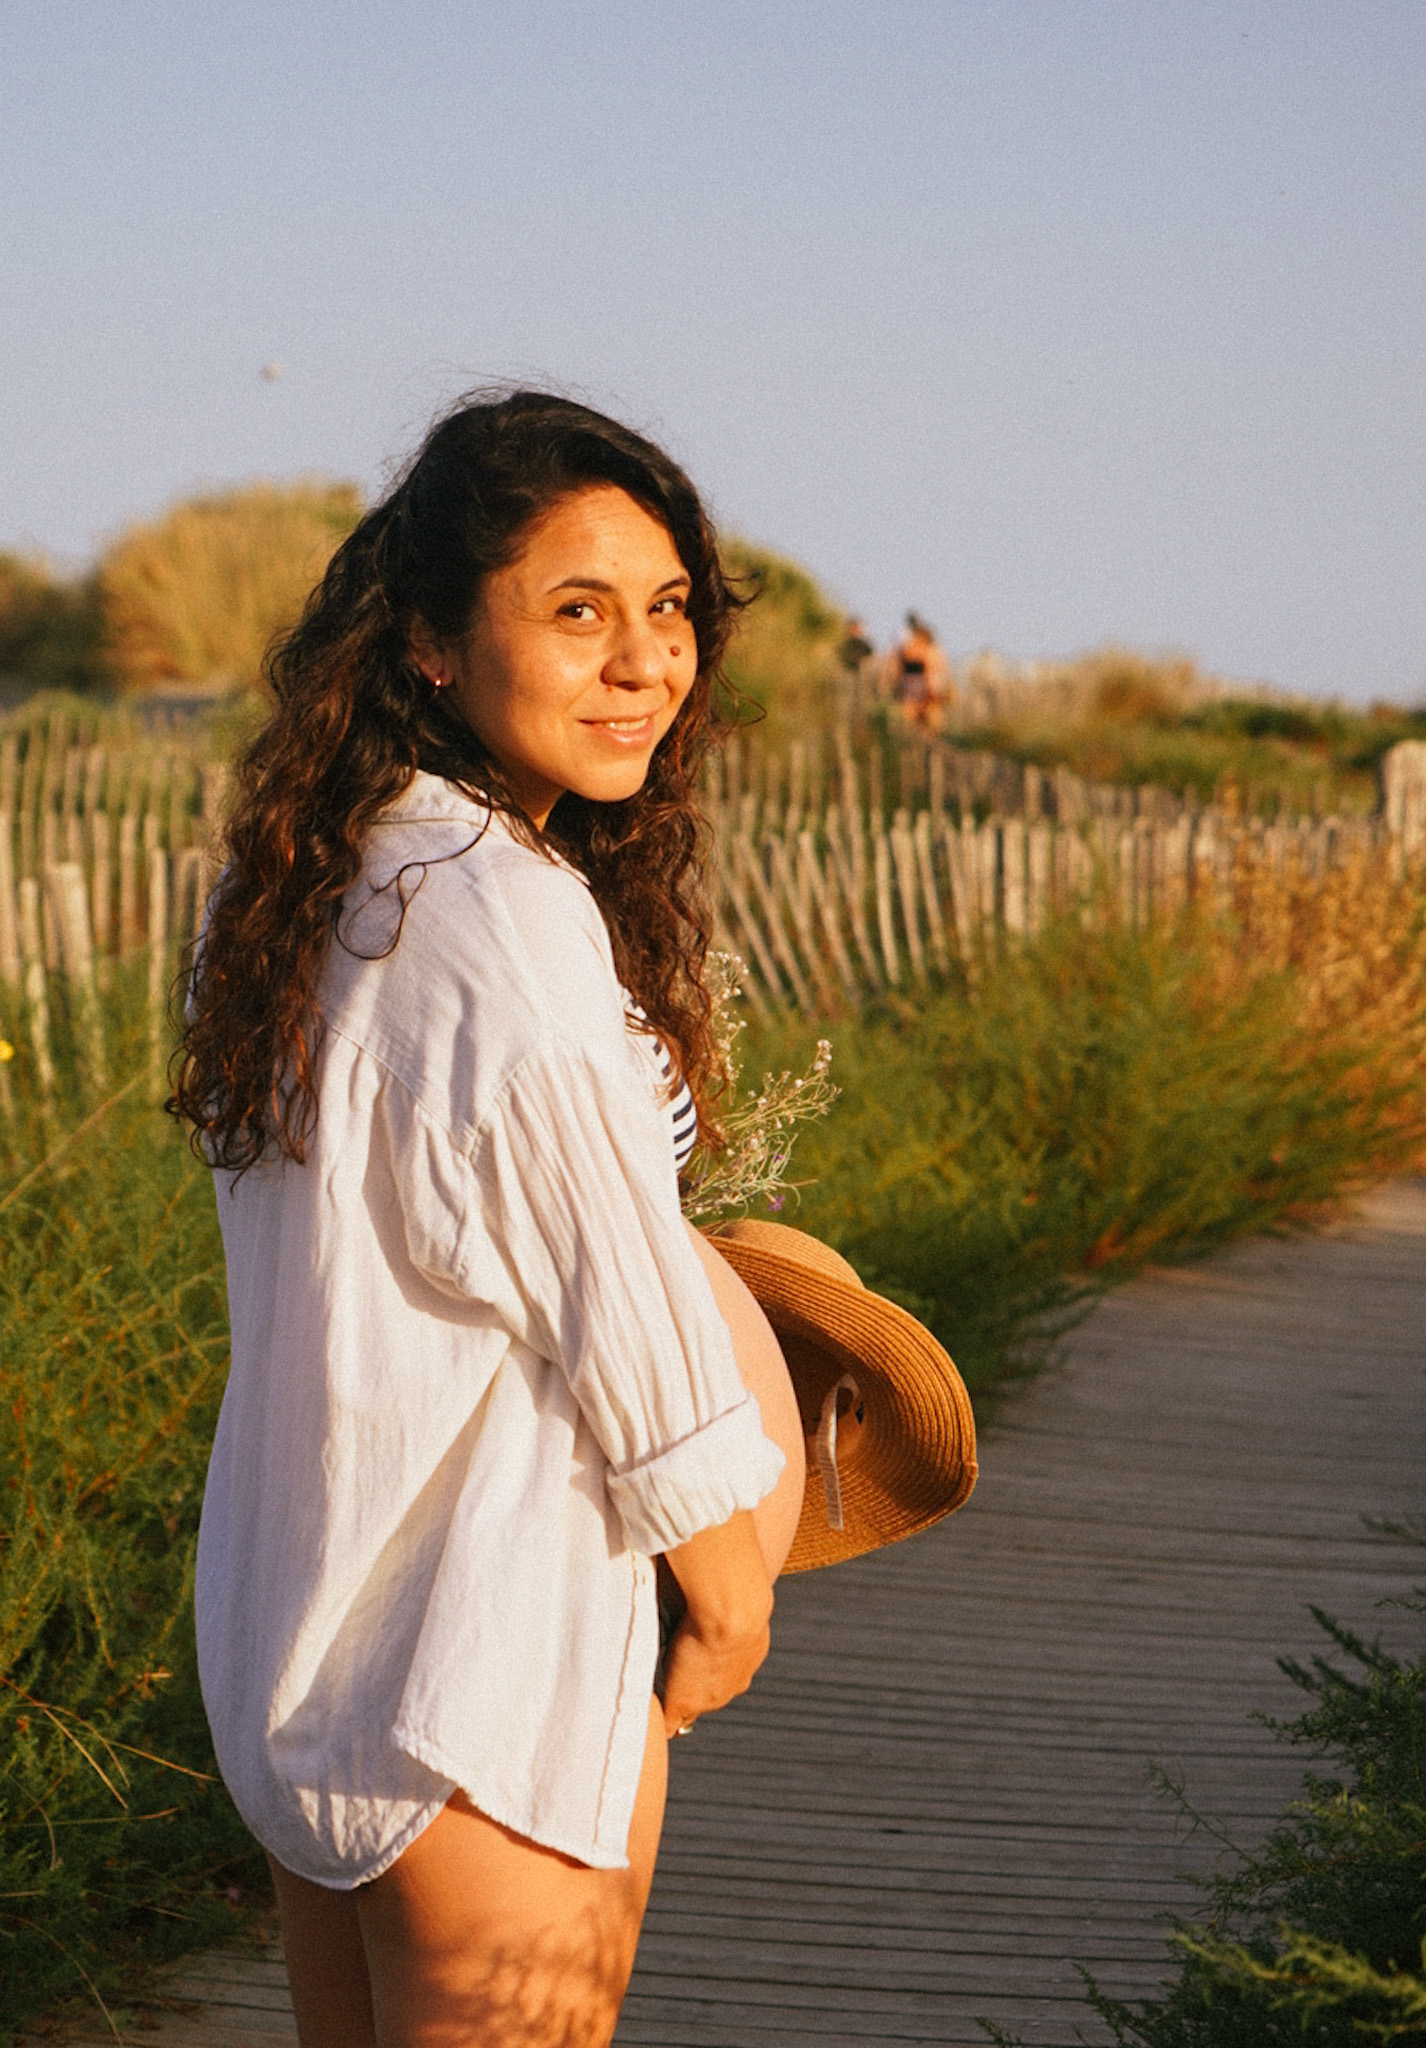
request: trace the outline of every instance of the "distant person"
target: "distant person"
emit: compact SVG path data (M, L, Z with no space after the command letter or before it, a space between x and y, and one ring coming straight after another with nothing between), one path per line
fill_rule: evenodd
M844 637L838 650L838 660L843 679L843 698L845 714L854 722L861 717L869 678L874 668L875 648L867 633L862 619L854 615L847 619Z
M954 695L950 667L931 627L914 610L906 614L906 630L888 658L887 693L909 723L928 733L939 729L944 708Z
M839 662L843 670L850 675L859 676L875 652L874 645L867 636L863 620L857 616L852 616L847 619L845 636L839 649Z

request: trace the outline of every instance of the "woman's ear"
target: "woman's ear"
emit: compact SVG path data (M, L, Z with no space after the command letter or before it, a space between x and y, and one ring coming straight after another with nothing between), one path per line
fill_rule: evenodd
M435 690L443 687L451 680L449 659L444 648L424 621L417 618L413 623L410 636L411 653L416 664Z

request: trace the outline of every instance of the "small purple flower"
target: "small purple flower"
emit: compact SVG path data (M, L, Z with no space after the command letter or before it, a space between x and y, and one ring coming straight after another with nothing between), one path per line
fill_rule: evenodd
M771 1195L767 1197L767 1207L773 1211L782 1211L786 1198L782 1195Z

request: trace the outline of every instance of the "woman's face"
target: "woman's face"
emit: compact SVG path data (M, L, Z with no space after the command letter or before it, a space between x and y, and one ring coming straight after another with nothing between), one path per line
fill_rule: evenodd
M453 701L506 775L512 793L536 825L541 827L566 790L603 803L631 797L645 781L653 751L670 728L696 676L698 655L685 607L691 582L666 528L619 487L597 485L560 501L534 525L517 560L489 575L471 631L460 644L442 649L417 637L416 654L428 673L447 675Z

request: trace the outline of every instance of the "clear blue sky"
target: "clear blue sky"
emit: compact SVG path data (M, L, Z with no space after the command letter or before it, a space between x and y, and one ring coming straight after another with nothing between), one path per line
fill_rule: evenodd
M915 604L954 650L1060 655L1107 640L1188 650L1217 671L1319 694L1426 699L1426 247L1426 0L636 0L223 0L5 0L0 9L0 449L0 541L80 563L120 526L203 484L319 471L376 486L443 397L487 377L554 381L667 438L727 524L800 558L883 639Z

